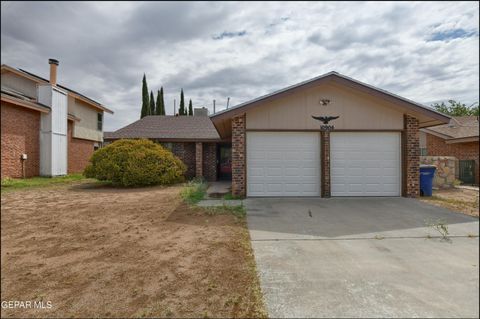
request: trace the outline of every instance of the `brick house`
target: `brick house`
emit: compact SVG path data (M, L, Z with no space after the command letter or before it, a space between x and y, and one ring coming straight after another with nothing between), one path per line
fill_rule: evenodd
M107 144L119 139L137 139L142 138L149 139L160 144L168 149L184 162L187 167L186 177L190 179L196 176L201 176L210 181L214 181L218 178L223 179L228 177L217 173L216 163L217 159L217 152L221 152L225 153L225 144L221 142L219 135L204 109L194 109L194 116L147 116L120 129L114 132L105 132L104 143ZM226 163L228 154L224 154L222 163Z
M29 72L6 65L1 65L1 178L9 177L14 178L38 176L38 175L49 176L63 175L70 173L82 172L94 150L103 140L103 112L114 113L99 103L66 87L57 84L57 71L58 61L50 59L50 80L43 78Z
M448 156L455 157L458 161L457 177L463 182L467 184L479 184L479 122L477 116L464 116L460 117L453 117L448 124L441 125L425 128L420 130L420 143L421 155L428 156Z
M422 105L331 71L321 76L255 99L201 119L197 117L148 117L136 122L137 129L142 128L142 121L159 135L140 134L135 136L156 139L162 143L173 143L171 147L175 154L181 154L189 167L195 167L195 176L208 175L207 179L212 180L220 178L231 179L233 194L237 196L322 196L398 196L415 197L419 195L419 129L448 123L451 118ZM198 126L209 127L212 139L206 140ZM198 128L194 136L182 135L188 122L191 129ZM121 138L120 132L129 126L112 133L114 138ZM180 134L177 140L167 138L170 134ZM324 124L311 117L323 116ZM211 150L207 150L201 143L211 145ZM211 160L205 160L205 154L211 154ZM149 126L153 122L157 123L157 127ZM174 144L184 143L183 148ZM193 168L188 173L193 176ZM216 161L212 159L216 152ZM193 158L195 149L195 166Z

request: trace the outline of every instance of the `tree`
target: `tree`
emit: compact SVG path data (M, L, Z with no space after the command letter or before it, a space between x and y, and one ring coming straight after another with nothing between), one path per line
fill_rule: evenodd
M193 108L192 101L190 98L189 103L188 114L189 116L193 116Z
M449 105L446 105L445 102L432 104L432 106L435 110L448 115L453 116L467 116L472 115L479 116L479 110L478 101L468 106L467 105L455 100L448 100Z
M149 99L148 88L146 79L146 75L144 73L142 84L142 99L141 118L142 118L148 115L149 103Z
M155 115L155 101L153 93L153 91L151 91L150 94L150 100L149 115Z
M165 110L163 94L163 87L161 87L160 91L157 91L156 110L156 115L165 115Z
M181 115L187 115L187 113L185 108L184 95L183 89L182 87L181 92L180 101L179 110L178 114Z

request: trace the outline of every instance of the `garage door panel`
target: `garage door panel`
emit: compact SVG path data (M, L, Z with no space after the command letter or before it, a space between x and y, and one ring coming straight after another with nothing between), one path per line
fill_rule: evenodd
M320 196L320 139L318 133L290 132L247 132L247 196Z
M354 133L352 132L332 132L331 137L331 196L400 196L401 171L401 155L400 134L391 132Z

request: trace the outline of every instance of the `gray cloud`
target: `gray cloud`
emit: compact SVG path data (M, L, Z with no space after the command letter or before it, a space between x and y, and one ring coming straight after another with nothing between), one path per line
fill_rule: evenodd
M1 58L4 63L48 77L47 59L52 57L60 59L59 79L61 83L100 101L114 110L116 115L106 117L106 129L116 129L138 119L141 101L141 81L143 73L147 74L149 89L155 91L163 85L168 112L173 113L173 100L179 98L180 89L184 88L186 97L192 99L195 106L208 106L212 111L212 99L217 100L217 110L225 106L228 96L233 105L326 72L334 70L420 102L455 98L470 103L478 100L479 72L478 3L460 3L453 5L446 3L326 3L155 2L1 2Z

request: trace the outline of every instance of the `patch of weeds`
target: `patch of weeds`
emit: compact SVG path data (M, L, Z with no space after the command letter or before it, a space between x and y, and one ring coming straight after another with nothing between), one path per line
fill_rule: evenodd
M230 192L226 194L223 197L224 200L239 200L244 198L240 196L236 196L234 195Z
M433 222L429 221L425 221L427 226L432 228L438 232L442 237L442 241L452 242L450 241L452 240L448 237L449 233L448 229L448 225L445 220L441 219L437 219L439 220Z
M2 191L7 191L28 188L39 187L43 187L61 184L65 184L73 182L85 180L86 178L81 174L73 174L69 175L53 177L34 177L30 178L22 179L5 178L1 180L1 187Z
M374 236L375 239L380 240L382 240L386 237L377 234L377 235Z
M188 204L192 205L197 203L204 198L205 194L206 194L207 184L201 180L193 180L189 182L188 182L184 188L182 190L180 194L183 200Z
M218 206L210 207L206 208L206 212L209 216L210 215L231 214L238 218L244 218L246 215L246 210L244 206L242 205L232 206L224 205L222 206Z

